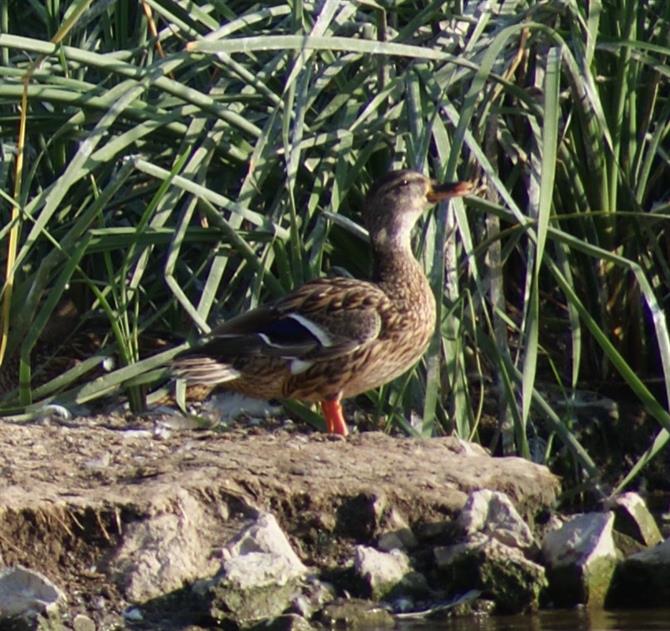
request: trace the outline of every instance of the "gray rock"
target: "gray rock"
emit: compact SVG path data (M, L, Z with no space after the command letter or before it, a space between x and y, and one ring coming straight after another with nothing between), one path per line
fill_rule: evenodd
M670 539L666 539L666 540L653 547L640 552L628 559L637 563L641 563L650 566L661 566L670 565Z
M89 617L82 614L76 614L72 622L73 627L73 631L96 631L96 625L94 621Z
M540 594L546 585L546 581L544 568L526 558L518 548L507 546L495 539L477 534L472 541L446 547L436 547L434 551L436 562L444 581L444 588L450 593L459 593L471 590L480 590L483 596L493 599L499 612L513 613L528 610L533 610L538 607Z
M642 497L633 491L613 497L607 504L607 508L614 511L615 515L614 529L636 540L645 546L654 546L661 542L663 538L655 520Z
M265 418L271 415L277 415L282 409L276 405L272 405L268 400L256 399L248 397L239 393L231 392L222 392L215 394L202 403L200 413L212 417L221 423L226 424L233 420L243 416L259 419Z
M261 513L256 519L254 523L243 530L223 548L222 553L224 560L242 557L251 553L268 553L284 558L294 573L301 576L307 574L307 569L302 563L290 544L286 536L280 527L275 517L269 513Z
M179 511L173 512L160 512L143 520L129 524L123 541L110 564L110 573L130 602L141 603L182 587L186 583L214 574L219 566L219 562L212 553L211 532L216 530L216 519L205 511L204 505L183 489L178 494Z
M396 625L393 616L385 609L368 601L356 599L339 599L326 605L317 616L318 620L327 628L342 628L353 629L360 628L375 629L392 628Z
M262 513L255 523L247 527L226 546L223 552L224 560L221 571L216 577L208 581L201 581L194 588L196 593L206 598L208 615L220 623L230 622L241 627L248 626L261 620L275 618L284 612L298 595L302 578L306 575L307 569L298 558L272 515Z
M126 608L123 612L123 616L124 620L130 623L134 624L139 623L144 621L144 615L141 609L134 606Z
M29 626L38 616L56 614L60 605L65 604L65 595L55 584L42 574L18 565L3 571L0 575L0 624L7 625L11 619L16 625L22 621Z
M293 564L284 556L270 552L251 552L226 560L223 564L223 574L228 582L243 590L259 588L274 584L281 586L300 578L304 575L304 571Z
M290 611L297 614L306 619L311 619L315 612L321 609L325 604L334 600L336 596L335 588L329 583L317 579L313 576L308 576L301 585L300 593L295 596L291 603Z
M428 587L425 577L412 569L409 558L405 553L399 550L394 550L390 552L381 552L373 548L357 545L354 556L354 570L360 581L365 585L364 596L377 600L396 598L401 596L428 592Z
M382 551L389 552L395 549L404 550L411 550L417 546L417 540L405 517L398 511L396 507L392 507L386 516L380 529L380 533L378 537L377 546Z
M623 561L617 569L614 582L606 603L611 606L624 607L666 607L670 599L670 538L661 543L629 557Z
M504 493L485 489L470 494L463 510L457 520L457 526L469 537L478 532L498 540L505 545L519 548L523 550L533 547L535 543L531 530L519 514L509 498Z
M226 561L220 575L207 581L200 581L194 585L194 592L203 597L206 603L205 608L208 615L220 624L231 623L238 627L245 627L266 619L274 618L284 613L299 591L299 580L284 557L271 553L252 553Z
M613 539L619 558L626 558L647 549L647 547L634 538L629 536L614 529L613 532Z
M559 528L546 534L542 546L542 551L547 567L547 574L549 581L549 595L555 606L568 607L586 603L591 606L603 606L609 589L617 562L617 553L613 537L614 513L588 513L575 516Z

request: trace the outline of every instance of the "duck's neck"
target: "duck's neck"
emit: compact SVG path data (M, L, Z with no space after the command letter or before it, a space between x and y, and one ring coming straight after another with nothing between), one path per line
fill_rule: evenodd
M374 260L373 273L373 281L381 287L396 304L412 308L417 302L434 304L433 294L422 267L414 256L408 242L406 247L394 248L388 248L373 247Z

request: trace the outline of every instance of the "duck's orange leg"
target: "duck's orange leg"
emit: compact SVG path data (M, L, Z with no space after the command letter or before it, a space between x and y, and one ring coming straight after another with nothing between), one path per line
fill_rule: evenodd
M348 429L344 417L341 404L339 400L325 400L321 402L321 406L324 416L326 422L327 432L344 436L348 436Z

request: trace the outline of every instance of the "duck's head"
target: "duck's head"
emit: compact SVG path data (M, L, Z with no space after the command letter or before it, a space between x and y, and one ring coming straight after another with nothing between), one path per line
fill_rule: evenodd
M419 216L427 209L438 202L451 197L465 195L474 187L468 182L460 182L440 184L414 170L400 170L390 172L375 182L368 193L364 214L364 221L369 232L372 243L378 247L409 247L410 233Z

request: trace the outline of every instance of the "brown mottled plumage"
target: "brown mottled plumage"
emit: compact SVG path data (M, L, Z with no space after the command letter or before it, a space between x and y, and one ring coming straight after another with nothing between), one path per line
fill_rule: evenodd
M405 170L390 173L375 183L368 194L363 216L369 232L375 267L371 281L342 278L323 278L312 280L271 305L263 306L229 320L210 334L201 346L178 357L173 364L173 374L190 382L217 385L255 397L296 399L321 402L329 432L347 435L347 429L339 401L377 387L402 374L418 360L426 349L435 327L435 300L423 271L413 255L410 241L411 231L418 217L430 206L441 200L466 194L473 186L468 182L437 184L417 172Z

